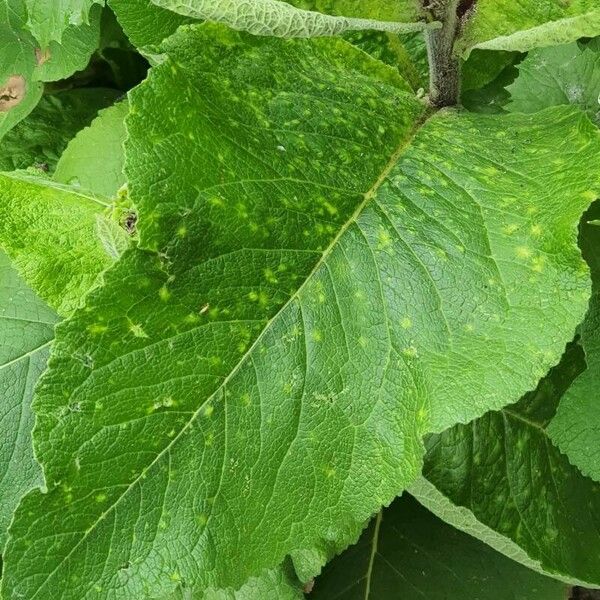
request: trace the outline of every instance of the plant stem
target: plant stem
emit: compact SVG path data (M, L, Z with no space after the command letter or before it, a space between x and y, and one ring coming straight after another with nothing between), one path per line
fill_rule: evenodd
M460 59L454 55L454 44L458 31L460 23L457 13L460 0L446 0L442 2L438 1L433 8L434 17L443 23L441 29L429 30L426 35L430 73L430 84L429 99L431 104L438 108L458 105L460 96Z

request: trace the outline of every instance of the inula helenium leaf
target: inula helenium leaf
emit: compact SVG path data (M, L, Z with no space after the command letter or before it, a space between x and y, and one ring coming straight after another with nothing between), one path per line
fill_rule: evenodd
M165 46L168 57L131 96L125 161L131 199L139 210L140 247L126 252L87 297L86 305L58 327L54 355L36 396L35 444L47 477L48 492L33 491L23 501L14 518L3 576L4 593L29 598L162 598L180 592L196 597L209 588L237 587L294 553L317 550L359 525L418 476L423 453L421 437L518 400L555 363L587 308L589 277L576 245L577 221L597 192L598 132L578 110L563 106L536 114L493 117L444 110L426 121L424 108L396 72L339 40L286 40L251 37L212 24L181 29Z

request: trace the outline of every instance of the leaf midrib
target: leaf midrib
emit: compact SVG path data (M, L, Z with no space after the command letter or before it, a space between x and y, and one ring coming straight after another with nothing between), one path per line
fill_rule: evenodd
M263 329L248 349L217 388L201 403L178 433L170 441L156 456L146 468L142 469L139 475L124 487L123 493L85 530L84 534L41 583L35 593L31 596L30 600L34 600L49 580L73 554L103 519L115 509L132 488L164 457L200 416L202 409L226 386L252 354L261 341L272 324L298 296L314 275L323 265L347 230L353 225L376 194L426 121L435 113L435 109L427 108L415 122L410 132L393 153L378 177L374 183L364 195L363 200L344 224L323 253L303 282L278 311L268 321Z

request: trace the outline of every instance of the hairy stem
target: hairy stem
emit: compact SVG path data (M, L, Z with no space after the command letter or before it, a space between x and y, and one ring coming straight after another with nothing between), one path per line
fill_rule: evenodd
M429 30L426 35L430 73L430 85L429 98L432 105L438 108L457 105L460 97L460 59L454 55L454 44L460 25L458 14L459 0L437 0L431 8L435 19L441 21L443 25L440 29Z

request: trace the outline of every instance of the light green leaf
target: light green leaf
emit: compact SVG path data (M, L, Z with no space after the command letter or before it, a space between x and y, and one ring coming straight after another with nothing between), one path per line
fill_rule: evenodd
M568 589L564 584L535 573L503 556L481 542L451 527L421 506L408 495L404 495L377 516L364 533L357 545L350 548L326 567L316 583L313 593L307 597L311 600L394 600L402 598L425 598L429 600L475 600L480 598L490 600L564 600Z
M110 89L81 88L44 95L39 104L32 113L5 135L0 145L0 171L10 171L39 165L50 172L54 171L59 158L69 141L81 129L88 125L99 109L106 107L114 101L119 93Z
M59 327L51 367L38 389L35 442L49 486L48 493L32 492L24 499L13 522L3 578L5 595L83 600L103 594L115 599L169 597L183 580L192 596L211 588L237 587L292 554L320 552L354 529L415 479L421 468L423 433L468 420L519 398L557 358L586 309L589 287L587 272L576 245L577 222L597 189L596 161L600 145L597 130L576 110L561 107L538 114L496 118L444 110L431 118L413 137L424 110L395 71L338 39L288 40L247 36L215 25L184 28L167 43L168 61L153 69L148 79L132 93L125 162L131 198L140 211L140 248L128 250L87 297L86 306ZM520 156L536 174L535 179L514 170ZM552 163L556 155L566 161L560 170Z
M600 9L597 0L528 0L516 2L512 0L477 0L473 8L465 17L466 21L461 37L458 42L458 49L468 54L473 48L482 48L494 50L514 50L524 52L536 47L550 46L572 42L582 37L593 37L600 34Z
M80 304L84 295L93 285L99 272L110 265L113 261L96 234L96 216L109 208L106 201L88 193L21 172L0 174L0 246L7 252L20 274L37 293L62 315L68 315Z
M600 126L600 52L589 48L582 48L575 42L568 45L532 50L524 61L518 65L519 75L512 85L507 88L511 95L511 99L506 108L514 112L535 112L550 106L569 104L577 106L584 110L596 124Z
M116 15L119 22L132 44L142 50L149 51L157 51L161 43L167 38L174 34L178 27L184 24L194 23L194 19L187 18L157 6L149 0L109 0L109 5Z
M548 573L569 580L600 586L600 525L596 517L600 510L600 485L582 475L552 443L547 431L561 396L585 366L581 350L577 345L571 345L560 363L540 384L536 391L527 395L515 405L490 413L468 425L459 425L429 439L424 475L452 504L469 510L484 527L479 533L470 522L468 531L528 566L538 565ZM444 506L444 501L431 501L431 494L416 486L409 490L429 508L456 526L461 526L453 511ZM503 545L489 530L508 540ZM523 552L515 551L516 544Z
M337 36L347 31L368 30L377 30L397 33L402 32L422 31L426 27L424 22L405 22L383 21L353 17L328 15L324 13L297 8L281 0L221 0L217 3L213 0L151 0L154 4L188 17L223 23L234 29L246 31L255 35L284 37L289 38L301 38L325 36Z
M110 199L126 182L123 171L124 163L123 143L126 137L126 132L124 120L128 112L129 106L127 101L123 101L101 112L88 128L82 130L69 144L57 166L54 180L60 183L68 184Z
M105 0L25 0L28 17L27 27L36 39L42 49L47 49L52 41L60 43L67 28L71 25L78 26L84 24L89 24L89 15L92 5L96 3L103 6Z
M45 367L54 327L58 317L31 292L13 269L7 256L0 251L0 347L0 424L3 433L0 443L0 552L6 541L8 527L14 511L22 495L42 483L41 471L33 456L31 436L33 425L33 416L30 406L36 381Z
M97 46L99 37L100 7L96 6L90 13L90 24L79 26L69 26L65 31L62 44L53 41L46 50L42 50L36 40L26 29L27 12L24 0L0 0L0 138L10 129L34 109L42 94L42 82L59 80L85 67L92 53Z
M561 399L557 413L547 429L552 440L585 475L600 481L600 433L598 425L600 421L600 234L600 229L596 224L582 224L581 247L592 271L593 291L588 314L580 329L581 343L584 349L587 368L574 382ZM586 217L590 220L600 217L600 209L596 203Z

